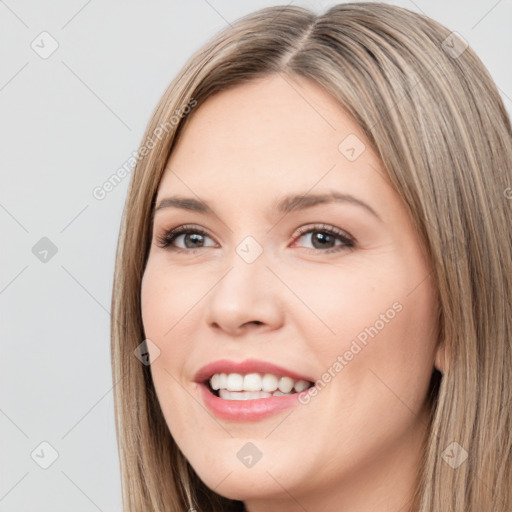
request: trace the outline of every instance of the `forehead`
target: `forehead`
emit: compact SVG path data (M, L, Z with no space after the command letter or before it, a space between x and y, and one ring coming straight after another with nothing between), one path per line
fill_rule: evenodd
M187 126L181 135L178 145L185 139L190 159L200 148L200 155L204 156L207 151L218 153L217 149L228 148L239 156L243 152L247 152L247 158L259 153L284 153L288 148L298 155L308 152L314 147L322 147L336 156L339 152L338 145L344 137L353 133L363 143L364 136L356 122L345 112L340 104L320 86L311 81L302 78L293 80L289 77L275 74L268 77L257 79L222 91L210 97L192 113ZM223 154L222 158L229 158L229 154Z
M189 196L196 195L207 200L226 200L243 203L271 201L288 193L303 191L322 193L333 189L342 193L370 197L373 189L382 188L385 178L380 161L369 146L360 128L331 95L313 82L301 79L297 82L281 75L274 75L237 86L213 95L194 111L171 154L159 188L157 201L171 193Z

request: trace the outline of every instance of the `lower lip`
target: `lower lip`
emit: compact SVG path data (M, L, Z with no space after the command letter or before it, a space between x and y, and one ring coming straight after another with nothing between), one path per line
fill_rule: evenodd
M210 411L216 416L222 419L237 421L255 421L263 419L273 415L285 409L298 405L300 396L307 393L307 390L289 395L249 400L228 400L220 398L213 394L205 384L201 383L199 385L204 402Z

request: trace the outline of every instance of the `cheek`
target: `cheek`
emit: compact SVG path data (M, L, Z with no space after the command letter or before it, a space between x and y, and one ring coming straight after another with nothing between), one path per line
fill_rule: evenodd
M171 375L179 377L177 370L182 368L175 363L186 357L187 344L183 342L187 339L180 332L184 327L192 314L190 311L187 316L185 311L190 310L190 306L185 308L186 301L179 291L182 288L178 278L169 279L164 269L149 260L142 280L141 289L141 313L145 336L153 342L159 349L158 357L152 359L151 370L155 387L158 394L165 387L167 394L173 380ZM181 343L173 343L173 340L179 339L181 335Z
M198 272L171 269L165 260L160 259L158 255L148 261L141 285L141 313L145 336L154 342L159 350L159 356L151 363L151 371L156 391L160 396L173 397L184 394L179 383L189 382L193 371L198 370L191 361L191 355L195 349L193 345L204 314L203 303L205 296L212 285L206 274L204 280L198 276ZM188 409L184 403L184 410Z
M380 402L374 409L381 410L383 405L400 405L400 400L416 409L422 405L432 373L436 342L436 299L433 280L418 256L402 258L390 253L388 258L381 257L377 266L346 258L343 265L318 267L315 274L304 272L309 278L295 278L296 295L307 298L309 312L303 313L300 328L309 349L325 372L321 379L336 397L335 401L346 405L346 413L365 404L375 403L376 396ZM305 309L303 304L293 307ZM294 320L302 317L293 314Z
M348 349L352 340L357 339L361 345L385 331L391 331L390 326L394 325L395 333L399 332L399 326L403 326L403 317L426 313L431 306L428 301L418 304L415 297L407 295L412 287L410 273L392 258L382 258L374 264L354 257L343 260L341 264L325 265L317 265L311 269L293 269L281 272L282 280L293 284L294 296L286 304L292 322L300 323L300 332L306 333L302 338L308 343L315 353L322 357L321 361L324 366L330 357Z
M400 274L390 266L386 272L375 271L371 276L338 274L334 281L332 270L329 278L316 280L317 285L324 284L329 293L322 295L310 293L307 297L323 314L322 319L336 332L318 336L320 322L312 316L301 326L309 345L309 353L313 354L324 373L319 376L319 392L305 408L311 407L322 421L315 422L315 428L319 438L332 439L335 431L339 436L336 447L330 448L342 458L357 460L368 457L368 461L389 446L393 446L410 433L421 431L425 400L433 368L435 340L435 300L431 278L427 279L411 293L415 277L402 268ZM355 440L350 433L359 432Z
M188 414L190 409L189 396L183 392L184 364L190 353L190 346L187 342L187 322L197 322L191 305L198 300L197 295L181 282L177 272L170 279L164 266L149 260L141 284L141 311L145 336L154 342L159 350L158 357L153 360L150 369L155 390L167 424L176 439L182 442L188 430L198 428L193 415ZM189 290L185 295L180 290Z
M187 278L185 273L171 269L158 257L149 260L141 284L141 313L146 337L165 340L167 345L177 333L192 322L197 322L195 307L207 290L206 285L202 285L196 274L194 279Z

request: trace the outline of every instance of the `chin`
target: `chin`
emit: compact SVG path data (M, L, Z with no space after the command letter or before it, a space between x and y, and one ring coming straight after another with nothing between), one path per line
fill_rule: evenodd
M282 475L288 474L281 468L276 468L274 463L278 461L260 460L251 467L247 467L237 458L235 451L233 461L233 455L204 462L198 466L192 465L195 471L204 484L216 493L226 498L243 501L253 499L276 498L284 492L283 487L287 489L294 487L295 482L291 482L290 473L286 478ZM295 474L293 480L297 478Z
M255 474L248 472L237 471L232 473L219 485L219 481L213 481L210 473L208 480L203 482L216 493L228 499L243 501L249 500L276 499L284 492L282 487L266 473ZM288 489L289 486L287 481L281 482L282 478L278 481L282 486Z

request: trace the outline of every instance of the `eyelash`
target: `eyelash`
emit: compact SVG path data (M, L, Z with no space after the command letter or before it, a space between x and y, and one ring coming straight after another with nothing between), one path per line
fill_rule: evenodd
M344 245L324 250L313 248L309 250L318 251L325 253L333 253L351 249L355 246L354 240L346 234L335 228L323 224L319 225L298 228L298 239L307 234L313 232L317 232L326 233L331 236L337 237ZM195 233L204 236L209 236L206 231L193 225L183 225L174 229L164 232L163 235L157 236L157 246L161 248L179 252L190 252L194 253L199 250L206 248L186 249L170 246L179 235Z

